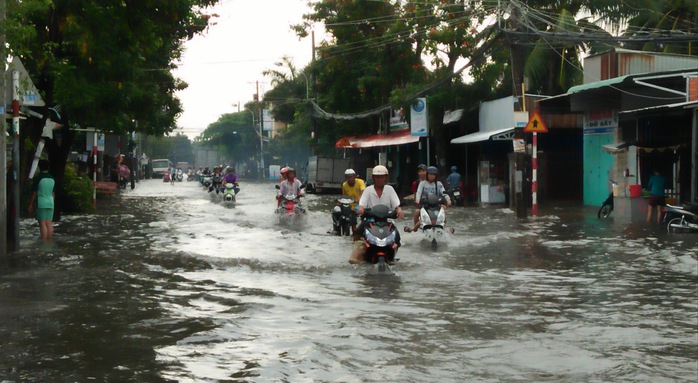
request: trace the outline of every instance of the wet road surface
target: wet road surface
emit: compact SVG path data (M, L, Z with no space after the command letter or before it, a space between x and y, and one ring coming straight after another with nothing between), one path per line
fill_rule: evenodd
M545 208L537 220L517 220L510 210L493 207L448 209L448 223L457 230L449 243L433 253L417 233L404 234L395 275L378 274L368 267L348 265L350 240L328 235L332 196L307 196L308 222L300 228L283 228L274 223L274 184L242 182L236 205L228 206L193 182L170 184L148 179L117 198L100 200L97 215L67 216L56 226L54 243L37 241L38 227L33 220L22 220L22 248L0 271L0 382L502 382L577 382L582 381L669 382L698 380L698 236L692 234L670 235L657 226L628 225L609 220L597 221L595 208Z

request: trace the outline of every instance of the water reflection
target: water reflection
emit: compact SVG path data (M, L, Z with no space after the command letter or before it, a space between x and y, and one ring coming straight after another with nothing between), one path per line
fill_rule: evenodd
M23 248L0 273L0 370L8 381L145 381L149 382L254 381L398 381L402 382L521 381L696 381L695 331L698 318L695 287L698 280L697 235L669 236L660 227L622 224L613 220L596 220L595 209L550 209L536 220L519 220L505 208L449 208L449 224L457 229L450 245L433 253L418 234L404 235L394 276L347 264L350 240L328 235L332 196L308 196L309 220L302 230L285 230L274 223L274 190L272 184L245 184L233 209L192 183L171 185L147 181L120 198L103 200L97 215L67 216L57 226L53 244L35 240L38 229L32 220L22 221Z

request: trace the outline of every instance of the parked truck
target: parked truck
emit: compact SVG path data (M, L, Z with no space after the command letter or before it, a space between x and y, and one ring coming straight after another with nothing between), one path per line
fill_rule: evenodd
M309 193L341 193L342 184L345 179L344 173L350 164L350 159L341 159L327 158L315 156L310 156L308 162L307 170L306 191Z

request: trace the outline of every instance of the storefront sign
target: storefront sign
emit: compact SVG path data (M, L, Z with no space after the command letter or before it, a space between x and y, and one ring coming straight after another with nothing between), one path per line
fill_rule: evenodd
M428 137L428 118L426 98L417 98L412 104L410 108L411 113L410 120L411 135L421 137Z
M618 126L618 114L616 110L606 109L608 110L598 110L585 112L583 130L584 135L603 134L612 133Z

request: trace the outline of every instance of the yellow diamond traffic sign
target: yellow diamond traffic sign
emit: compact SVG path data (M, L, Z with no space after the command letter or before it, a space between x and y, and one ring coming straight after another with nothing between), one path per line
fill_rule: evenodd
M543 133L548 132L547 127L541 117L538 110L535 110L529 121L523 131L526 133Z

